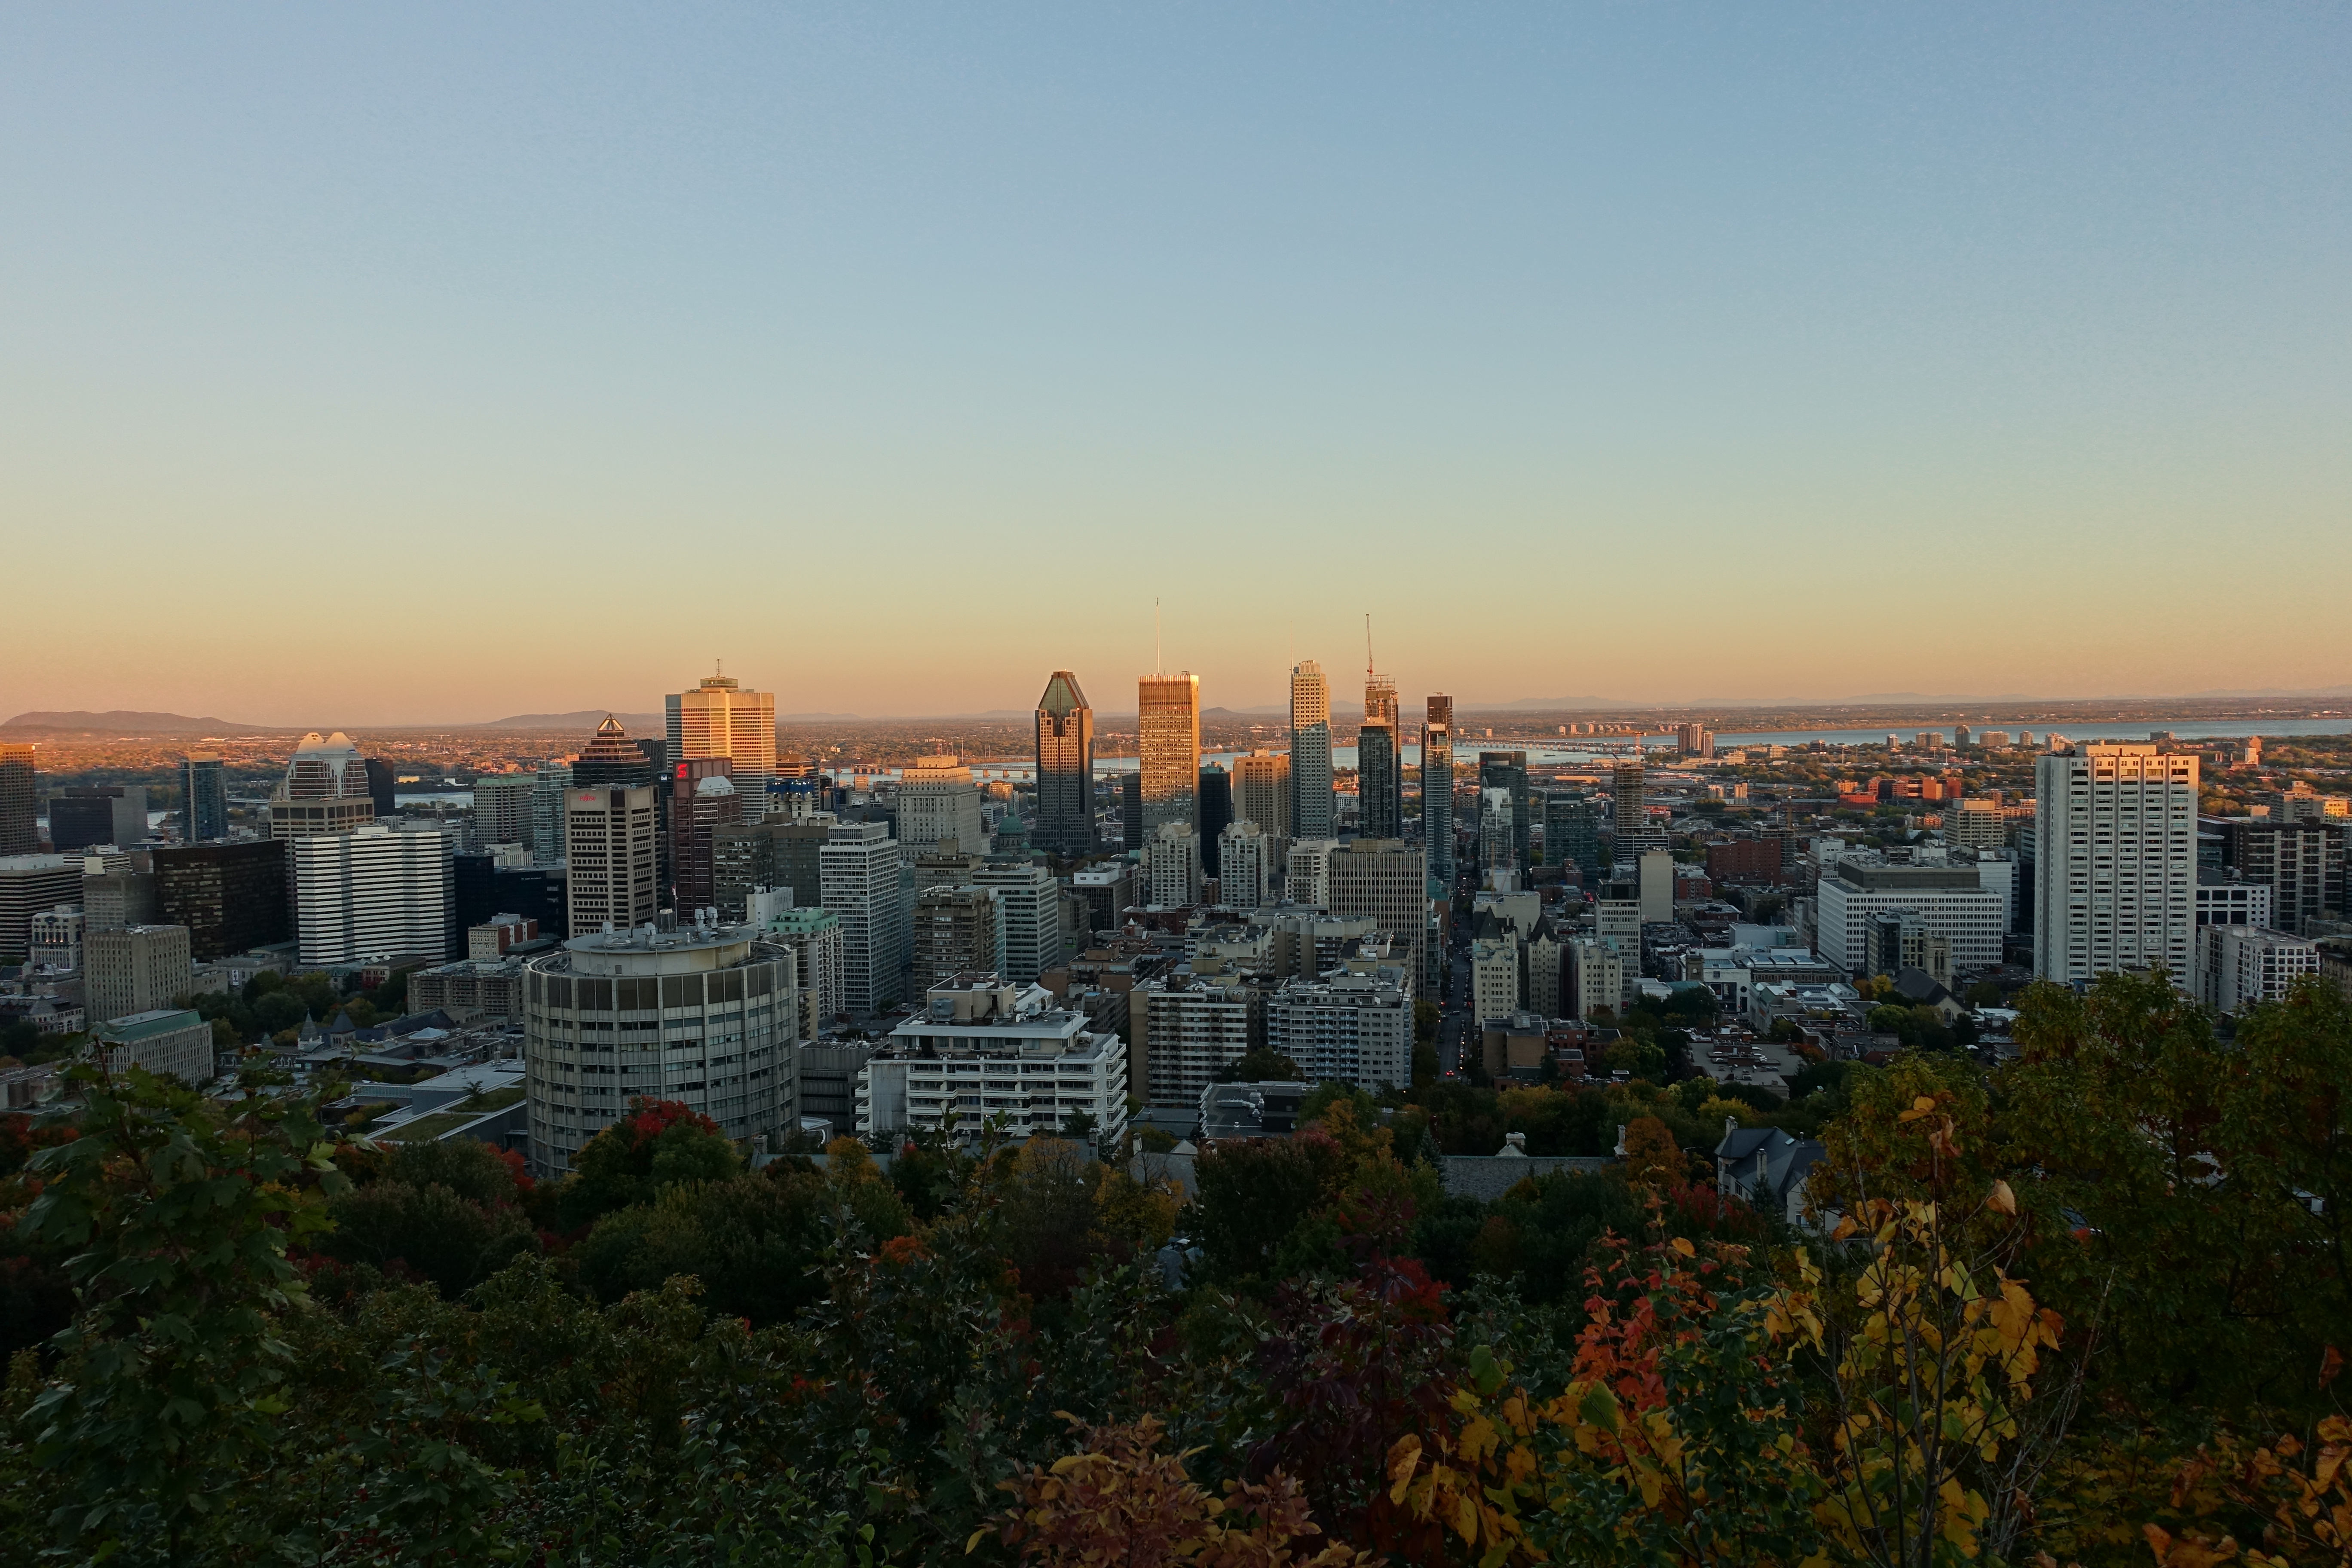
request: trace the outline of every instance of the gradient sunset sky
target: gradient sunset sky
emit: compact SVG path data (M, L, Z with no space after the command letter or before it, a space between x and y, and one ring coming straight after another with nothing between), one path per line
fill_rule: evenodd
M1131 709L1161 598L1167 668L1198 671L1212 706L1278 701L1291 652L1319 658L1351 698L1366 611L1407 698L1831 699L1885 689L2061 696L2352 682L2352 9L2343 5L604 6L9 6L0 16L0 525L9 583L0 710L147 708L262 722L382 725L596 707L647 710L720 658L790 710L935 714L1028 706L1060 665L1107 710Z

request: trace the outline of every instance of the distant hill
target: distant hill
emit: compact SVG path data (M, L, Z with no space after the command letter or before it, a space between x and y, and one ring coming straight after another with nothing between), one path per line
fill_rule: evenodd
M296 731L282 726L256 725L213 717L193 717L172 713L124 710L34 711L19 714L6 721L0 728L25 730L131 734L245 734Z
M634 736L657 736L666 732L667 716L661 713L635 713L593 709L562 713L522 714L461 727L489 730L593 731L608 715L615 719Z

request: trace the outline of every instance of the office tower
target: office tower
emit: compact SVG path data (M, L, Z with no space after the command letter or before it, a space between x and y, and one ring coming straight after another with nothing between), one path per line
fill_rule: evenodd
M377 820L387 820L397 815L396 794L396 775L392 765L379 759L362 759L367 789Z
M1479 773L1481 790L1498 787L1507 790L1511 808L1513 868L1524 868L1529 861L1531 795L1526 764L1526 753L1522 751L1487 751L1480 752Z
M1197 828L1196 809L1200 752L1199 682L1196 676L1181 672L1178 676L1150 675L1139 679L1139 729L1141 828L1147 838L1165 823L1181 822Z
M649 784L573 785L566 795L566 926L571 932L584 934L643 925L656 920L658 885L657 828L654 788Z
M1645 836L1649 831L1644 780L1643 763L1637 758L1615 764L1612 784L1612 826L1615 834L1621 840Z
M193 984L191 934L184 926L142 925L87 932L84 938L86 1015L92 1021L110 1020L173 1005L189 994Z
M717 674L701 679L696 690L665 696L668 764L709 758L727 758L733 763L730 775L738 786L764 800L767 785L776 768L775 699L772 693L744 690L734 679Z
M2205 825L2221 830L2223 865L2235 868L2244 879L2272 889L2272 918L2268 923L2281 932L2304 933L2314 921L2336 918L2346 905L2346 846L2342 821L2321 818L2295 819L2274 816L2271 818L2205 819Z
M832 819L829 813L822 822L772 818L763 824L718 827L712 834L712 856L716 901L724 920L746 919L749 896L754 889L789 889L793 908L818 908L822 905L821 850L829 837Z
M961 976L999 976L1003 962L1003 933L1000 924L998 900L986 889L971 886L940 886L925 889L918 895L914 922L913 982L921 992Z
M625 728L609 713L598 727L588 746L581 752L570 766L572 784L580 788L653 786L658 775L645 750L626 734ZM499 842L514 841L500 837Z
M1297 839L1289 846L1286 864L1286 897L1288 901L1327 910L1329 902L1329 858L1339 844L1332 838Z
M478 775L471 789L477 843L484 846L509 844L529 846L531 838L531 805L536 788L535 775L530 773Z
M1359 833L1369 838L1396 838L1402 835L1400 749L1394 720L1368 718L1360 729L1358 740L1360 807Z
M726 1137L741 1143L797 1125L795 1052L799 1010L793 958L747 928L685 925L667 931L639 926L573 937L560 952L529 961L525 1060L533 1170L542 1179L562 1176L584 1142L624 1114L634 1097L675 1101L716 1121Z
M1451 888L1455 876L1453 756L1450 697L1437 695L1428 698L1428 719L1423 731L1420 754L1420 778L1423 844L1429 858L1431 875Z
M1204 876L1220 877L1219 841L1225 827L1234 819L1231 776L1222 765L1212 762L1200 769L1198 776L1198 838L1202 852Z
M1420 984L1427 957L1428 898L1426 860L1422 847L1395 839L1359 838L1332 851L1328 858L1329 911L1337 919L1368 918L1399 942L1411 944L1410 985Z
M188 929L193 960L202 963L289 941L292 934L286 890L290 883L284 841L247 841L158 848L153 855L156 921Z
M35 744L0 742L0 858L36 854L41 848L37 820L37 773Z
M181 765L182 801L180 814L182 842L194 844L227 837L228 826L224 759L215 753L184 757Z
M1511 870L1515 865L1513 804L1507 787L1483 787L1480 792L1479 847L1482 871Z
M1643 921L1646 924L1670 921L1674 919L1675 864L1671 851L1645 848L1638 855L1638 883Z
M89 929L105 930L158 923L158 890L152 851L85 857L83 867L81 903Z
M740 801L730 775L731 759L711 758L676 763L670 784L671 858L675 907L692 918L693 912L717 907L715 834L740 825Z
M998 901L1003 949L1003 978L1010 983L1027 984L1062 962L1061 886L1045 866L1032 862L984 865L971 875L971 884L993 893Z
M2088 979L2105 971L2164 968L2182 985L2191 983L2199 758L2189 753L2164 754L2152 743L2086 742L2036 759L2035 976L2063 982Z
M793 956L801 1005L799 1029L802 1039L813 1041L845 1009L845 963L842 924L837 915L814 906L786 910L770 916L761 933L764 940L785 950Z
M1272 839L1257 823L1244 820L1229 823L1219 835L1218 858L1221 903L1241 910L1254 910L1270 901L1269 893L1273 889Z
M904 960L898 846L885 822L835 823L820 855L823 906L841 920L844 944L845 1008L860 1013L878 1012L901 999Z
M1262 749L1234 759L1231 777L1234 820L1255 823L1270 837L1286 841L1291 835L1291 758L1286 754L1271 754Z
M1816 952L1852 977L1871 973L1869 944L1872 919L1885 912L1916 916L1927 935L1948 940L1955 968L1986 969L2000 963L2002 934L2009 921L2009 900L2005 889L1986 888L1977 866L1887 866L1843 859L1822 874L1816 890Z
M270 805L270 837L287 842L314 836L345 833L374 820L374 802L368 791L364 762L347 736L339 731L324 738L312 731L300 740Z
M985 853L988 846L979 788L969 771L951 753L919 757L905 770L898 793L898 841L919 852L938 848L956 848L973 853Z
M84 866L81 855L24 855L0 858L0 963L21 963L29 952L31 921L36 913L63 906L76 906L79 901Z
M438 831L401 831L388 825L371 823L346 832L297 837L286 845L293 865L299 961L306 966L338 964L374 956L421 956L445 962L453 956L456 907L450 839Z
M1203 873L1198 836L1190 823L1173 822L1161 825L1145 845L1140 876L1149 904L1164 908L1184 907L1200 902Z
M1291 774L1293 803L1290 816L1292 837L1298 838L1335 838L1338 820L1332 762L1328 685L1318 661L1307 658L1293 668L1290 687Z
M1600 874L1600 847L1598 827L1590 803L1580 790L1555 790L1547 793L1544 804L1545 855L1548 864L1578 867L1588 878Z
M1120 773L1118 783L1117 795L1120 824L1120 846L1126 851L1139 851L1143 842L1142 785L1139 773Z
M1073 673L1066 670L1055 670L1037 705L1035 715L1035 758L1037 786L1037 816L1031 839L1032 846L1059 857L1075 858L1091 853L1095 847L1093 738L1094 715Z
M533 863L545 867L561 866L564 863L568 795L573 781L569 764L542 760L534 773L530 804L531 824L530 840Z
M48 805L50 843L58 853L73 853L107 844L127 850L142 843L148 833L145 789L137 785L83 786L51 793Z

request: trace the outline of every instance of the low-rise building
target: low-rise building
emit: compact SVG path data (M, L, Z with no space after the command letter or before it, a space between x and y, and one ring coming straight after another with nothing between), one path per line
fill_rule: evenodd
M1805 1186L1810 1172L1827 1153L1820 1142L1798 1139L1775 1128L1744 1129L1727 1117L1725 1136L1716 1151L1717 1193L1727 1198L1737 1198L1761 1211L1776 1214L1793 1225L1806 1222Z
M152 1009L103 1021L92 1032L109 1074L121 1074L134 1065L158 1076L173 1077L191 1086L205 1084L214 1078L213 1027L191 1010Z
M2233 1014L2259 1003L2283 1001L2296 979L2320 973L2320 953L2315 941L2277 931L2248 926L2215 924L2198 928L2196 948L2198 999L2220 1013Z

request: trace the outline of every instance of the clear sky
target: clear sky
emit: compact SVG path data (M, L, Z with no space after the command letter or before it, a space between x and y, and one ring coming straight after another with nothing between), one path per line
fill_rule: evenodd
M1067 665L1105 710L1130 707L1162 599L1167 666L1199 671L1210 705L1278 701L1290 651L1319 658L1350 696L1366 611L1408 700L1824 698L1896 689L2079 695L2352 682L2352 6L2200 5L641 5L158 6L0 6L0 546L8 581L0 710L124 707L288 723L398 723L602 706L645 710L720 658L786 710L918 714L1025 707Z

